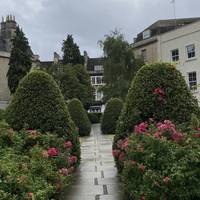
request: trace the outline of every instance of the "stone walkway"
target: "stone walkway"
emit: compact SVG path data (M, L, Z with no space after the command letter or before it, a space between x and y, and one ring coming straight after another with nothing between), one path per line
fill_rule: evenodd
M82 158L80 166L75 178L75 182L68 188L64 196L64 200L122 200L120 193L119 181L116 168L114 166L115 164L113 160L112 153L112 145L113 135L101 135L100 130L100 125L98 124L93 125L90 137L82 138L81 143L81 156Z

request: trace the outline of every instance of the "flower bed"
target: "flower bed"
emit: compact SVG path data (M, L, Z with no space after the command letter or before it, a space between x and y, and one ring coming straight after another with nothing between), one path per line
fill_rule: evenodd
M161 123L156 123L151 119L147 122L141 123L135 126L132 134L128 137L123 139L119 139L114 145L113 153L119 170L122 172L121 175L124 191L128 199L135 200L193 200L200 199L200 153L200 129L192 130L191 134L180 133L171 121L167 120Z
M77 138L78 133L74 132L68 132L62 137L57 136L56 134L46 133L41 133L35 130L22 130L18 132L14 131L5 124L1 123L0 126L0 197L1 200L37 200L56 199L56 195L65 187L70 183L73 172L79 163L80 155L79 142Z

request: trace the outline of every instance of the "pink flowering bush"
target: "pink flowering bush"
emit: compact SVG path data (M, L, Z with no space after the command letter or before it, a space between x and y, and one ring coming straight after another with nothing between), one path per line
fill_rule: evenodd
M70 184L72 178L72 174L78 165L80 158L80 154L78 138L73 137L79 133L68 132L62 137L55 134L47 133L41 133L35 130L27 129L29 130L22 130L17 132L10 128L5 124L1 123L0 126L0 193L0 199L4 200L34 200L59 199L59 194L63 188Z
M141 123L135 126L131 135L124 139L119 139L116 143L116 148L113 149L113 155L117 163L118 169L122 172L121 175L124 192L128 199L135 200L193 200L200 199L200 153L200 129L191 130L192 134L187 134L181 133L171 121L165 119L163 122L157 123L151 119L147 122Z

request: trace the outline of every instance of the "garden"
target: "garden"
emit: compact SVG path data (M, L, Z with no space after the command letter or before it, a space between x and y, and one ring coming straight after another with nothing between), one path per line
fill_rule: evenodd
M75 98L66 102L58 85L51 75L41 70L33 70L21 80L12 98L11 102L5 111L0 110L0 194L0 200L52 200L59 199L62 191L72 182L74 173L80 162L80 147L79 136L89 136L91 129L91 123L101 121L101 129L103 134L115 134L112 153L121 179L123 191L125 195L124 199L131 200L200 200L200 109L196 100L192 95L180 72L171 64L165 63L156 63L149 65L145 65L136 73L124 102L119 98L112 98L107 102L104 114L100 117L93 114L88 115L81 101Z
M14 95L10 104L6 110L0 112L0 155L0 200L23 200L27 199L36 200L59 199L59 193L67 186L71 183L73 174L80 162L80 153L79 130L72 120L65 101L58 86L52 77L46 73L39 70L35 70L24 77L20 83ZM81 103L81 108L83 107Z
M122 182L125 199L130 200L195 200L200 199L200 126L199 117L200 119L200 110L196 100L192 95L180 72L171 64L165 63L158 63L150 65L145 65L139 70L133 80L124 104L123 108L116 125L115 136L113 144L113 154Z

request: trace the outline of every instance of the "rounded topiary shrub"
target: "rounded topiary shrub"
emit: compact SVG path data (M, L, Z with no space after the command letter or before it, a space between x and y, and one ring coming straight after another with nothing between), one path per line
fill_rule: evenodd
M107 103L104 114L103 114L101 122L101 129L103 134L114 134L115 132L117 121L121 112L123 105L123 101L117 98L111 98Z
M161 121L167 119L171 120L178 125L179 124L187 123L190 121L192 113L193 113L199 116L199 108L196 99L192 95L184 79L181 74L172 64L164 63L154 63L156 64L147 65L143 66L137 73L133 80L126 99L125 105L119 120L116 132L120 138L125 134L127 134L132 130L135 125L148 119L153 118L157 121Z
M42 131L55 131L61 133L63 133L73 128L74 125L71 119L66 105L63 97L58 86L52 77L46 73L38 70L30 73L25 76L20 83L17 90L13 97L11 102L6 111L6 115L7 121L14 129L18 130L24 127L31 129L38 129Z
M87 114L84 108L82 103L77 99L73 98L68 104L69 113L70 113L72 119L77 127L78 127L79 131L79 135L82 136L88 136L90 134L91 128L91 124Z

